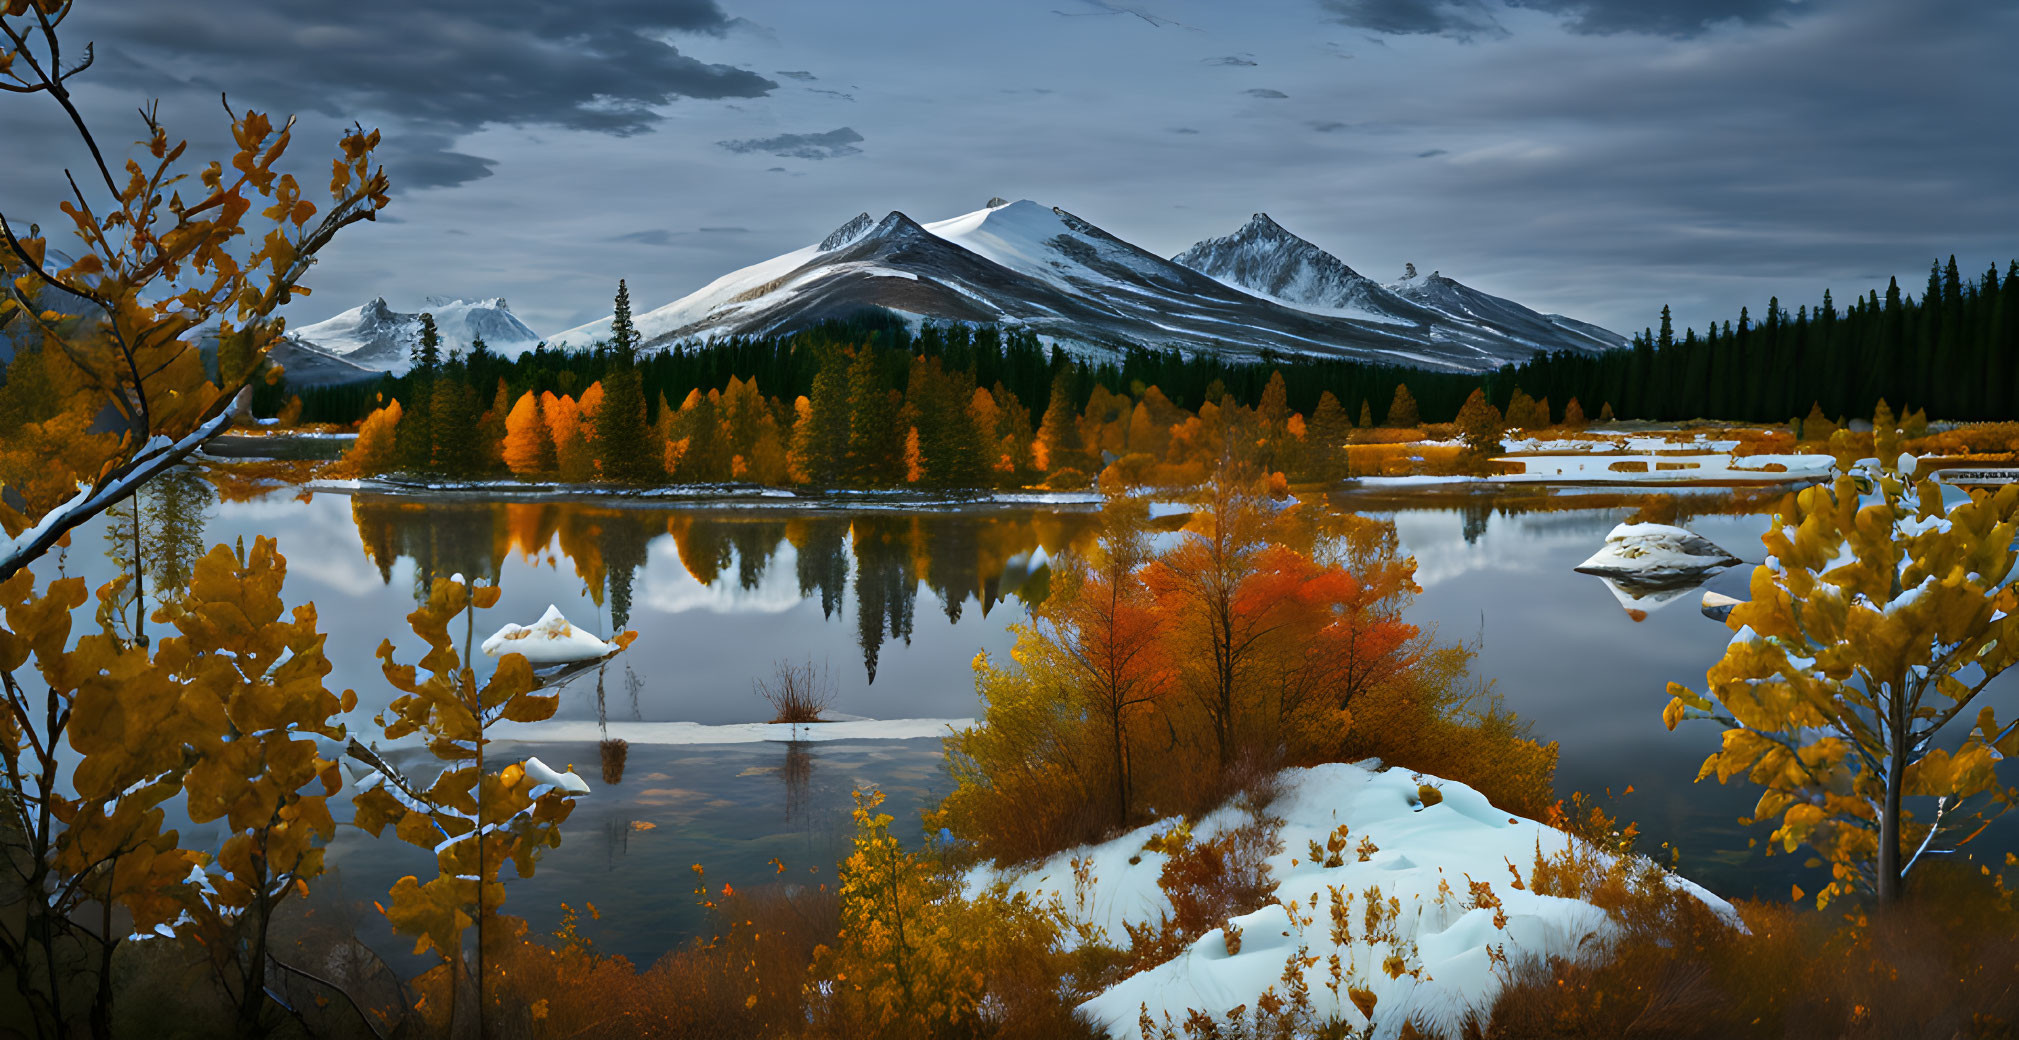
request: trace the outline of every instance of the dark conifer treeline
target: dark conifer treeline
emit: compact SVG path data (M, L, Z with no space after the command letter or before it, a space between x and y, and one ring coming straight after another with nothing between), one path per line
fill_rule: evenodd
M1576 396L1589 407L1608 401L1619 418L1673 420L1699 417L1776 423L1807 414L1815 404L1831 417L1869 416L1882 396L1900 413L1919 408L1935 418L1962 421L2019 418L2019 260L2001 278L1995 265L1976 281L1964 280L1952 255L1946 266L1932 265L1927 286L1918 300L1902 292L1895 279L1882 296L1876 289L1842 309L1826 290L1817 306L1801 305L1792 316L1774 299L1758 318L1742 308L1736 320L1676 335L1665 307L1659 328L1636 334L1631 349L1597 357L1559 353L1501 370L1488 382L1489 396L1504 407L1516 387L1561 404Z

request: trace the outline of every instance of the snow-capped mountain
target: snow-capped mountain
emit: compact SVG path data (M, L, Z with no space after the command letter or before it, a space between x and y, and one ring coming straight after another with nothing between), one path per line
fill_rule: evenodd
M1364 320L1411 325L1427 324L1434 317L1422 307L1399 297L1319 247L1281 227L1265 213L1256 213L1247 224L1230 236L1202 241L1170 259L1175 263L1207 275L1238 289L1257 294L1298 309Z
M1516 340L1546 351L1566 349L1592 353L1627 346L1627 338L1595 325L1556 314L1543 314L1515 302L1480 291L1434 271L1421 276L1413 264L1408 264L1402 278L1386 286L1394 294L1437 311L1459 321L1492 328Z
M392 310L383 296L317 323L291 330L274 356L297 382L339 381L359 377L348 370L355 367L365 376L381 372L403 373L410 365L411 353L420 340L422 312L405 313ZM534 347L541 338L512 314L503 298L470 301L431 297L424 303L424 312L432 314L441 337L443 354L468 351L475 339L482 338L490 351L512 358Z
M714 336L774 334L875 307L925 319L1004 323L1076 349L1106 351L1130 344L1239 356L1277 354L1342 357L1371 362L1478 371L1530 356L1539 347L1445 315L1392 293L1263 218L1243 231L1252 262L1230 260L1205 271L1152 254L1066 211L1027 200L1011 203L993 198L984 209L924 225L895 210L878 222L861 213L817 243L725 275L682 299L633 318L646 348ZM586 347L610 335L607 317L549 338L556 347ZM1263 258L1262 238L1278 239L1278 248ZM1241 242L1216 251L1222 257L1244 252ZM1205 242L1179 259L1214 251Z

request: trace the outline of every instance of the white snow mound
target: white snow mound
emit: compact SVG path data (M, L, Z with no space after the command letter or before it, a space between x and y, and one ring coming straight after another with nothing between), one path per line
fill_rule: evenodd
M1607 536L1605 546L1574 569L1581 573L1593 574L1642 585L1659 585L1697 581L1712 571L1738 563L1739 559L1707 539L1683 528L1659 524L1619 524Z
M551 604L539 621L530 626L507 624L483 642L482 652L495 657L513 653L521 654L535 667L597 659L613 652L617 647L573 625Z
M1585 956L1614 929L1605 911L1580 900L1536 894L1515 884L1510 865L1527 878L1537 855L1559 854L1573 839L1536 821L1511 816L1465 785L1371 763L1284 769L1268 814L1281 819L1282 850L1268 859L1276 902L1229 922L1242 931L1238 953L1229 955L1225 928L1208 932L1172 960L1129 977L1081 1005L1081 1010L1115 1038L1137 1037L1139 1014L1182 1024L1193 1008L1220 1018L1237 1006L1251 1007L1271 988L1282 996L1286 969L1302 973L1319 1020L1335 1016L1358 1030L1370 1023L1349 1001L1349 989L1364 988L1377 996L1371 1035L1379 1040L1396 1037L1408 1020L1454 1036L1471 1014L1485 1018L1511 970L1496 958L1517 966L1537 958ZM1157 881L1168 856L1142 847L1168 820L1095 846L1072 849L1033 866L1008 869L976 868L964 879L971 893L999 884L1045 902L1056 896L1073 919L1105 932L1109 944L1128 946L1125 924L1153 924L1172 907ZM1193 826L1194 840L1205 840L1251 820L1246 811L1224 806ZM1371 889L1384 906L1398 907L1392 925L1370 941L1363 923ZM1348 841L1340 866L1311 861L1308 845L1325 843L1343 824ZM1715 895L1673 876L1670 880L1736 924L1736 911ZM1469 882L1488 883L1506 918L1475 900ZM1335 942L1332 903L1345 897L1346 942ZM1391 977L1383 963L1393 953L1421 970ZM1329 958L1337 954L1345 980L1332 990ZM1436 788L1442 801L1425 805L1418 784ZM1075 860L1086 866L1090 881L1075 876ZM1364 860L1359 853L1363 839L1372 847Z
M564 774L543 763L538 757L529 757L523 764L524 771L537 784L550 785L567 792L586 795L590 793L589 785L571 769Z

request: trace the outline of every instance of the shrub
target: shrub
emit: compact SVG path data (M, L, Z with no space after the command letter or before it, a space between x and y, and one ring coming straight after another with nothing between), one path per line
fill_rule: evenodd
M773 678L753 680L754 691L772 706L774 713L771 722L796 724L822 722L822 713L831 705L835 695L834 681L826 669L816 669L810 660L798 665L780 658L775 664Z

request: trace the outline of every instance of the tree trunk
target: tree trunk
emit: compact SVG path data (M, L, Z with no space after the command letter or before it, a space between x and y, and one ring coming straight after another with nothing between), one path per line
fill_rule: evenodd
M1117 808L1116 824L1126 827L1128 821L1130 800L1128 766L1123 736L1121 712L1117 710L1112 718L1112 751L1115 765Z
M1904 884L1901 841L1902 796L1906 763L1906 721L1902 707L1904 698L1896 697L1892 707L1892 724L1890 728L1884 802L1880 822L1876 888L1877 902L1882 906L1894 904L1902 897Z

